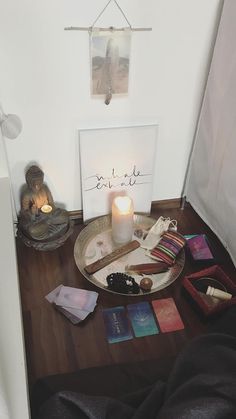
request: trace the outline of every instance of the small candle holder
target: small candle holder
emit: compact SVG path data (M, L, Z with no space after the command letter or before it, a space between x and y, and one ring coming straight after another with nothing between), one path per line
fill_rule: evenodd
M41 208L41 212L46 213L44 214L48 214L52 212L52 206L47 204L43 205Z
M127 196L118 196L113 200L112 207L112 237L115 243L122 244L128 243L132 240L133 232L133 216L134 212L133 207L133 203L131 198Z

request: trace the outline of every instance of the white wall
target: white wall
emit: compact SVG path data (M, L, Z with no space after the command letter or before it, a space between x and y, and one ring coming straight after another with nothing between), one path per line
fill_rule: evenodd
M114 98L109 106L104 105L103 100L91 99L90 94L89 41L88 32L70 32L62 30L66 26L87 26L91 25L105 4L106 0L42 0L38 1L22 0L8 0L1 3L0 22L0 100L4 107L5 112L17 113L23 120L23 132L17 141L7 141L7 148L16 201L19 209L19 188L24 182L24 168L31 161L39 162L45 173L46 180L52 191L55 200L65 204L68 210L81 209L81 197L78 146L78 128L153 123L160 123L157 151L153 200L177 198L181 195L188 157L192 142L206 78L222 0L126 0L120 0L119 3L133 26L152 27L152 32L137 32L133 34L130 76L130 87L129 96L125 98ZM124 20L112 2L103 17L99 22L100 26L124 26Z
M0 287L0 417L3 419L29 419L28 395L24 348L22 333L21 308L20 304L15 245L12 220L11 200L9 182L9 178L0 176L1 211L0 224L0 264L1 268ZM5 404L6 410L4 408Z
M1 129L0 131L0 178L3 177L8 177L8 170L6 156L6 149L3 137L2 136Z

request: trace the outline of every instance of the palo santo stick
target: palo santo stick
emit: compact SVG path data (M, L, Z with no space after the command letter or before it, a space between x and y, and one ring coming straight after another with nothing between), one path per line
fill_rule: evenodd
M119 258L140 247L140 243L136 240L133 241L123 246L118 248L109 254L102 258L84 267L85 271L89 274L92 274L96 272Z
M165 272L169 269L169 265L163 262L156 262L152 263L148 263L133 265L129 265L125 267L125 271L127 272L134 273L141 275L145 274L145 275L161 273Z

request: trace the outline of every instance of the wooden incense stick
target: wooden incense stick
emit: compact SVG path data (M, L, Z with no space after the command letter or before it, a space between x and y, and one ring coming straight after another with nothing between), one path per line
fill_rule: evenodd
M109 254L102 258L84 267L85 271L89 274L92 274L103 268L119 258L140 247L140 243L136 240L135 240L131 242L119 248L118 248Z

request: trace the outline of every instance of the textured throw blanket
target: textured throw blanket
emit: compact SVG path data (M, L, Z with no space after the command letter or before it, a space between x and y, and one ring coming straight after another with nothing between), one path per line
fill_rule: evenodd
M38 419L155 419L236 419L236 307L233 307L225 314L215 328L207 334L194 339L180 355L177 360L167 382L157 381L155 385L147 391L138 406L126 401L119 401L111 398L97 397L67 391L58 393L49 399L42 407Z

